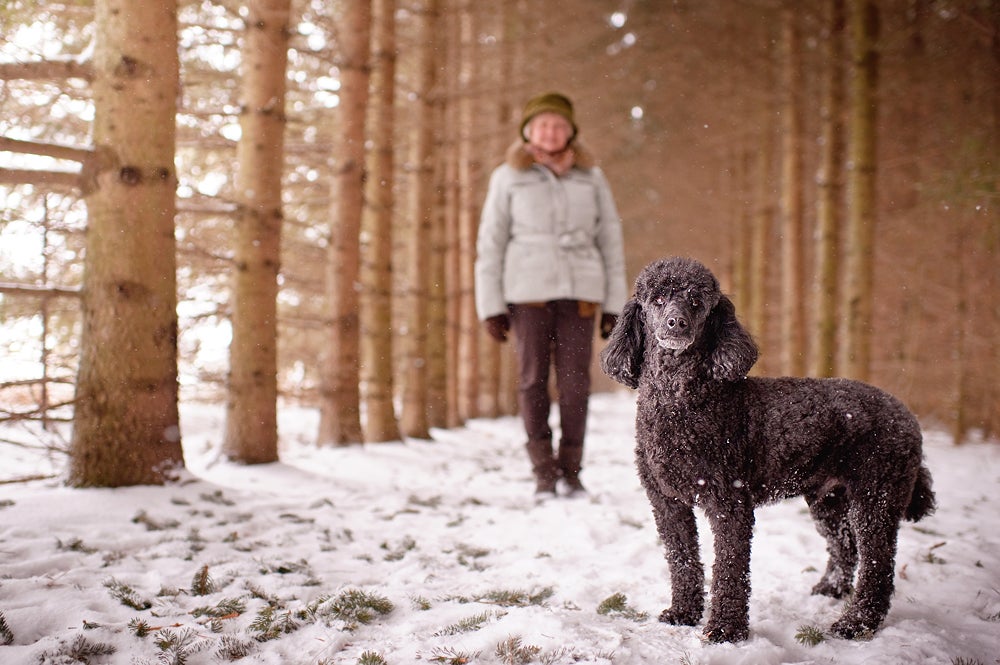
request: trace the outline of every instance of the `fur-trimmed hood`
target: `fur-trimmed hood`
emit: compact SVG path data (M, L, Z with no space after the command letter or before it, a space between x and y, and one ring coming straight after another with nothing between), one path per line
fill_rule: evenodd
M536 163L533 156L526 148L526 143L518 139L507 149L505 162L520 172L526 170ZM571 143L571 147L574 151L574 167L588 170L596 166L596 160L591 152L579 140L575 140Z

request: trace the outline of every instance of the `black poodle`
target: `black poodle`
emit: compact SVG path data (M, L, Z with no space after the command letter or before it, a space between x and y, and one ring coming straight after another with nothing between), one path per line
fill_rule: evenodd
M740 641L748 638L749 568L755 506L802 494L830 553L827 568L812 593L849 599L842 615L831 627L834 634L850 639L875 632L887 614L894 587L894 560L900 519L916 521L934 510L930 474L922 462L922 435L915 417L894 397L870 385L845 379L746 378L758 355L757 346L736 318L734 304L720 292L718 280L704 265L690 258L669 258L645 267L601 357L602 370L617 381L638 389L636 458L639 475L652 505L658 533L665 546L672 586L672 605L658 617L669 624L696 625L704 610L704 572L700 559L693 506L704 509L714 535L715 562L712 570L711 611L703 634L712 642Z

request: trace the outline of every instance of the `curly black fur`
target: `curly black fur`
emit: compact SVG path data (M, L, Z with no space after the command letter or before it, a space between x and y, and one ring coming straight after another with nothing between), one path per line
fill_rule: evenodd
M850 597L841 617L832 625L833 633L850 639L878 630L888 611L894 586L894 560L900 519L918 520L935 509L930 474L922 462L922 435L916 419L896 398L872 386L847 379L751 378L745 376L759 356L755 343L736 318L734 304L720 292L717 279L704 265L692 259L670 258L647 265L636 281L634 298L628 302L601 356L602 369L611 377L638 390L636 466L652 507L670 570L673 603L659 618L670 624L696 625L704 611L704 571L700 560L693 506L704 509L714 535L715 562L713 568L710 614L703 633L710 641L739 641L748 638L750 546L756 505L803 495L830 554L827 568L812 592L839 598Z

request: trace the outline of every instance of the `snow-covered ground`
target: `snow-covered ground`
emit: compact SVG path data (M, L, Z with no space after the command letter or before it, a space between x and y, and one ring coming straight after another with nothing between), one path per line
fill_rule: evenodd
M900 535L896 595L884 628L870 642L828 639L812 647L795 638L803 626L828 627L843 603L808 594L825 562L824 547L799 499L759 510L752 560L751 638L737 645L705 645L697 628L665 626L654 618L669 602L667 572L648 506L632 465L634 398L622 393L594 396L584 479L591 497L535 504L517 419L475 420L462 429L434 432L434 440L317 450L311 443L317 414L292 407L281 410L281 463L249 467L235 466L217 457L224 419L223 408L188 405L181 410L187 473L175 486L75 491L52 479L0 485L0 609L9 632L0 631L0 663L218 663L247 652L240 662L285 664L354 663L450 663L777 664L1000 663L1000 444L953 446L943 433L927 432L926 453L940 504L936 514L916 525L905 522ZM57 472L59 462L32 451L0 443L5 478ZM359 598L375 608L365 624L346 613ZM619 611L597 611L615 593L625 596ZM700 521L704 559L712 558L708 526ZM0 431L0 440L24 437L23 431Z

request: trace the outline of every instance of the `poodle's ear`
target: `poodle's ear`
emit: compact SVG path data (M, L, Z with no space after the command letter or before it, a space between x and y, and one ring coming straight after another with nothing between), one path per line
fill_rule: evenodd
M758 349L750 334L738 321L735 314L735 307L729 298L723 295L710 313L706 325L706 331L711 338L709 342L709 374L712 379L723 381L736 381L744 379L758 358Z
M611 378L632 388L637 388L641 371L645 344L644 321L641 305L633 298L625 304L623 311L611 333L608 343L602 351L600 357L602 370Z

